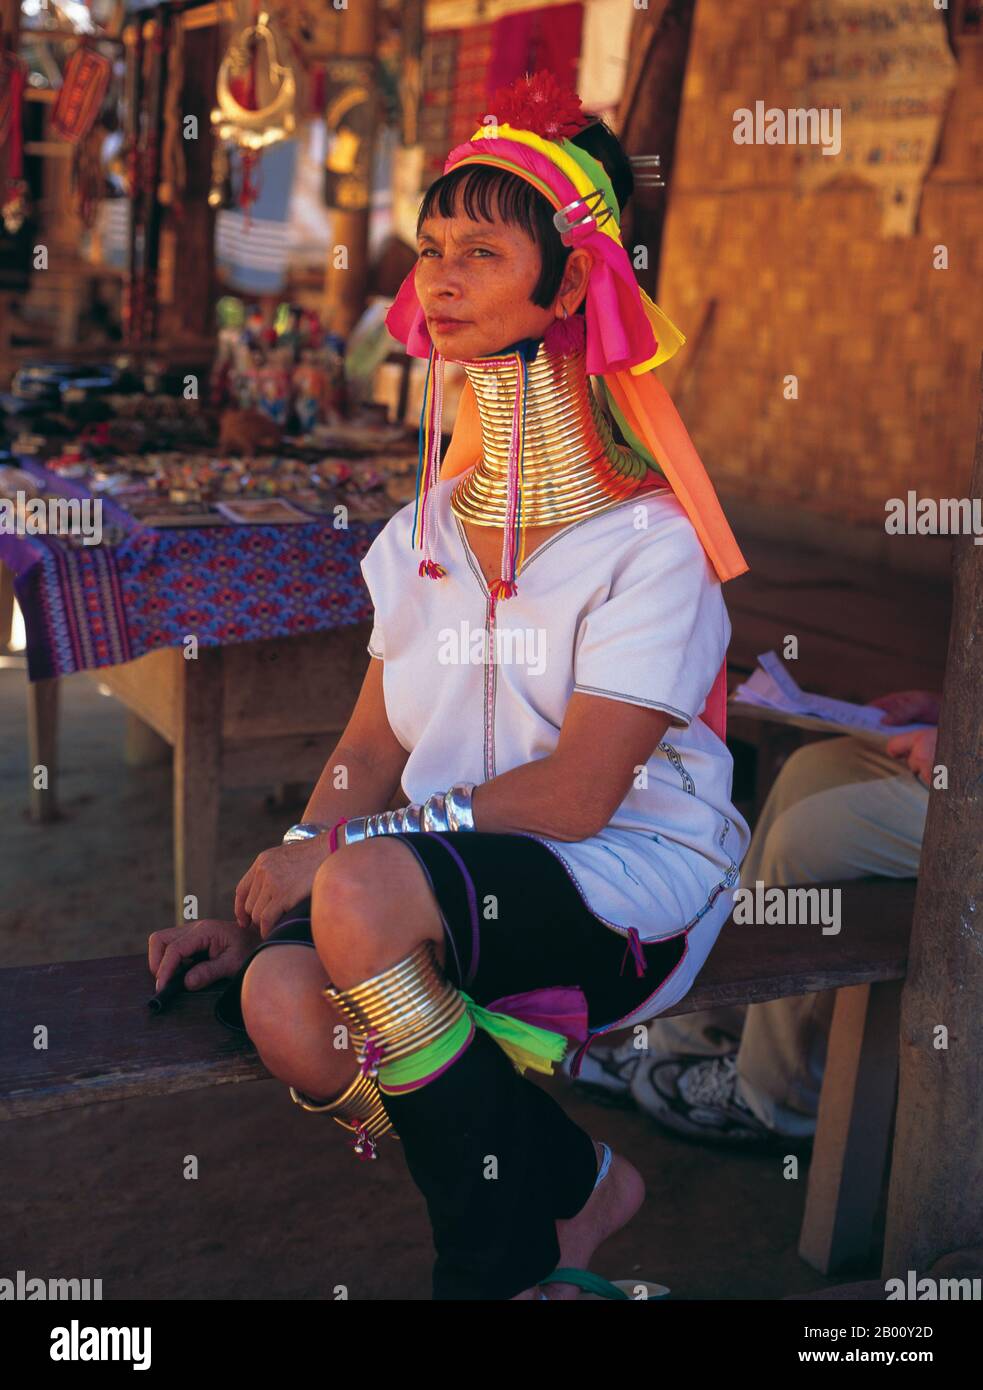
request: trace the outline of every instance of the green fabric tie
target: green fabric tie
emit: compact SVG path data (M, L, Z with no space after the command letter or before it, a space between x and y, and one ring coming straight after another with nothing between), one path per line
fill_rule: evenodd
M523 1021L504 1013L492 1011L479 1005L465 992L461 991L466 1006L465 1013L438 1038L420 1050L391 1063L382 1063L378 1069L378 1082L383 1093L393 1089L417 1089L445 1066L464 1046L473 1027L482 1028L508 1054L521 1074L529 1067L549 1075L553 1073L553 1063L561 1061L568 1047L568 1039L563 1035Z

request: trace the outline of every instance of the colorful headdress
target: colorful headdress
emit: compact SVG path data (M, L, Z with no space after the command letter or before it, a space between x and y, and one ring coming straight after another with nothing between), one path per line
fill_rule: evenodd
M687 512L721 581L743 574L747 566L683 422L653 369L672 356L686 339L639 286L620 236L620 210L604 165L566 138L591 124L575 91L560 87L550 73L540 71L495 94L491 104L497 118L447 155L444 174L461 165L486 165L512 172L535 186L554 208L554 222L565 246L587 248L593 260L586 296L586 372L601 379L611 411L629 444L663 474ZM404 280L386 318L387 328L412 356L428 358L421 423L414 547L424 549L419 574L438 579L447 572L433 557L433 489L439 477L444 358L435 349L416 290L414 268ZM530 343L516 344L517 384L510 456L502 576L492 593L504 599L514 594L521 510L523 402ZM481 454L480 430L470 439L456 437L451 443L456 466L444 468L444 477L472 466Z

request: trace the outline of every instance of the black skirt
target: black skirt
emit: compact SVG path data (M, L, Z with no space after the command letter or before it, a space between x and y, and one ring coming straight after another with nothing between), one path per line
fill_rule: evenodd
M686 951L686 933L639 947L645 970L640 969L627 937L589 912L560 859L533 835L469 832L394 835L415 855L428 879L444 925L447 977L483 1006L506 997L542 989L565 987L580 989L586 1000L590 1030L610 1028L637 1010L669 977ZM228 1028L244 1032L240 984L256 952L281 943L313 945L310 896L285 913L217 999L214 1016Z

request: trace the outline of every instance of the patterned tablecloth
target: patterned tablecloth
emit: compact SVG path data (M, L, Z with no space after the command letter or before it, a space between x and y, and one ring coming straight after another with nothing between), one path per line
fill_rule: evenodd
M103 499L103 530L113 524L122 535L117 544L83 545L78 537L0 534L0 560L13 571L15 592L26 626L28 677L32 681L128 662L158 647L180 646L193 633L201 646L219 646L338 628L371 618L372 606L359 564L385 521L350 521L347 529L334 528L332 515L312 517L310 524L266 525L221 525L169 529L145 527L107 497ZM50 473L32 459L18 464L63 497L92 498L90 491Z

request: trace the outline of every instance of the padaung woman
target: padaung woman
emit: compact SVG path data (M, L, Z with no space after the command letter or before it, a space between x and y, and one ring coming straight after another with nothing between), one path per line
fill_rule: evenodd
M575 1298L583 1286L616 1298L618 1291L584 1273L598 1245L633 1217L645 1195L638 1170L574 1123L528 1071L549 1073L574 1044L580 1057L596 1035L651 1019L686 995L727 917L750 834L731 802L732 761L723 738L724 663L730 628L720 584L746 567L690 439L653 369L677 349L683 337L639 288L620 236L621 207L631 190L631 166L614 135L548 74L538 72L496 95L493 118L453 151L421 203L418 258L386 319L391 332L427 364L417 495L377 535L361 566L374 606L369 668L354 711L297 826L256 860L237 888L234 923L206 922L153 934L149 960L160 985L203 944L212 956L186 977L190 989L233 974L216 1010L225 1024L246 1029L266 1065L306 1110L339 1120L360 1156L405 1162L428 1207L434 1242L433 1294L438 1299ZM444 361L460 362L469 382L442 473L439 453ZM401 789L410 804L386 812Z

